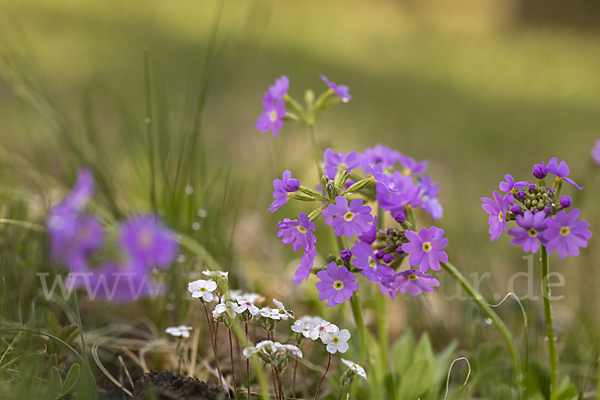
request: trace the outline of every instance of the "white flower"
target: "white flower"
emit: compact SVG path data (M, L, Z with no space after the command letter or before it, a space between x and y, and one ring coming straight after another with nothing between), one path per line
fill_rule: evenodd
M258 294L254 293L244 293L239 296L240 297L255 304L261 303L265 301L264 297Z
M209 277L221 278L227 280L228 278L228 272L218 271L204 270L206 271L202 271L202 274Z
M184 326L186 325L182 325L178 327L168 327L165 332L173 336L177 337L181 337L188 338L190 335L189 331L193 329L192 327Z
M313 327L318 325L324 321L322 317L316 316L312 317L307 315L300 318L301 321L306 322L304 323Z
M277 300L273 298L273 302L274 302L278 309L279 313L284 315L288 318L283 318L285 319L289 318L294 319L294 315L287 310L286 310L284 305L280 302Z
M344 353L348 350L349 346L347 342L351 336L347 328L337 332L331 333L325 333L321 338L322 342L327 345L326 348L329 353L334 354L339 351L340 353Z
M239 313L243 313L244 311L248 310L252 316L253 316L257 315L260 311L260 309L252 302L241 297L237 297L237 302L239 306Z
M254 347L246 347L243 351L243 355L248 359L252 357L252 355L257 353L259 351Z
M214 300L214 295L212 292L217 289L217 285L215 281L203 280L201 279L196 281L188 283L188 291L192 293L192 297L201 299L206 302L210 302Z
M364 369L364 368L357 364L342 358L342 362L346 365L352 370L354 371L360 376L366 379L367 379L366 373Z
M309 337L313 340L317 340L318 338L322 338L324 334L329 333L333 333L339 331L339 329L336 325L331 323L327 321L324 321L310 330Z
M287 319L287 316L284 315L279 313L279 310L275 309L271 309L270 307L265 307L259 310L262 317L276 320Z
M229 290L222 298L225 300L234 300L238 298L242 293L242 290L238 290L240 289L236 290Z
M300 358L304 357L303 356L302 351L297 346L288 344L280 344L282 348L286 350L291 352L292 354L297 356Z
M246 358L250 358L254 354L261 353L266 356L271 356L276 354L285 355L288 351L297 356L301 358L303 357L302 351L298 347L294 345L287 344L283 344L278 342L274 342L270 340L265 340L260 342L254 347L248 347L244 349L243 353Z
M239 308L237 304L230 301L225 302L227 303L221 303L217 305L213 311L213 318L216 319L220 318L226 312L230 319L234 319L239 312Z
M310 338L310 333L312 329L323 322L323 319L320 317L302 316L299 320L295 321L294 325L291 326L292 331L303 334L305 338Z

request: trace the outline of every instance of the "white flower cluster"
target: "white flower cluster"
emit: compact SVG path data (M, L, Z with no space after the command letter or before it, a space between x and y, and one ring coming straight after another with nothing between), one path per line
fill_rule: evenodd
M193 329L192 327L184 326L186 325L182 325L178 327L168 327L165 332L173 336L178 337L188 338L190 335L189 331Z
M303 357L302 351L296 346L288 344L283 344L279 342L275 342L270 340L265 340L260 342L255 347L248 347L243 350L243 353L246 358L251 358L253 354L257 354L266 361L271 362L274 357L279 356L283 356L287 357L290 353L301 358Z
M351 336L347 329L340 330L336 325L324 320L319 317L315 317L305 316L296 321L291 328L294 332L301 333L305 337L314 340L320 339L326 346L327 351L333 355L337 352L344 353L349 349L348 341Z
M364 368L357 364L342 358L342 362L349 367L350 371L352 371L362 377L366 379L367 379L366 373L364 369Z

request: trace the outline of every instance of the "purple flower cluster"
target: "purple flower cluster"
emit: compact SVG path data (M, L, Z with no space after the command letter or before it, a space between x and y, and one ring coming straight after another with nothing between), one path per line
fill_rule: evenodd
M569 168L565 162L558 163L555 157L547 163L536 164L533 168L532 173L540 185L533 184L528 181L515 182L510 175L505 175L506 181L500 183L500 190L507 193L503 196L495 191L494 198L481 198L484 203L482 207L489 215L489 232L491 236L491 241L498 239L507 228L507 221L515 220L517 226L509 229L507 234L513 237L511 243L522 248L526 252L537 252L541 246L545 246L549 253L557 252L560 259L564 258L568 255L579 256L579 248L586 248L592 233L587 229L589 225L586 221L578 220L580 213L578 209L573 209L569 212L564 210L572 206L572 199L568 196L560 197L561 181L565 181L580 189L584 189L567 177L569 173ZM556 180L552 188L543 186L544 180L548 174L556 175Z
M255 129L259 130L264 133L272 131L273 136L278 136L279 131L282 127L283 123L283 119L286 115L285 104L283 97L287 94L289 87L289 78L286 76L282 76L276 80L274 85L270 86L268 91L266 91L262 99L263 107L263 111L258 117Z
M123 264L110 259L103 260L95 269L91 264L91 259L103 259L101 249L104 243L105 228L98 218L85 212L87 206L92 199L94 188L94 177L89 170L80 170L77 181L72 191L50 211L47 221L51 258L54 263L65 265L74 274L70 281L71 285L85 285L93 289L89 296L116 301L130 301L153 292L149 275L152 268L168 268L176 256L178 245L173 233L164 227L155 216L142 216L130 218L119 226L119 246L127 259ZM88 279L78 280L78 274Z

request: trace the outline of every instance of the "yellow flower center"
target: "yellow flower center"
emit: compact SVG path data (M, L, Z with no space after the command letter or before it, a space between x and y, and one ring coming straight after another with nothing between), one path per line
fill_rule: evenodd
M533 228L529 230L528 233L530 237L536 237L538 232L534 229Z
M338 171L343 171L348 169L348 166L344 163L340 163L338 166Z
M371 257L369 257L369 262L368 260L369 265L372 269L376 269L377 265L375 260Z
M344 215L344 219L347 221L352 221L355 215L354 213L350 212L349 212Z
M431 250L431 246L430 242L424 242L422 247L425 252L429 252Z
M501 212L499 212L499 216L498 217L500 222L504 221L503 220L503 213Z
M200 288L200 292L205 292L208 290L206 288L202 287Z
M277 115L276 111L272 111L270 114L270 118L272 122L276 121L277 119Z
M419 278L414 274L410 274L408 277L409 280L416 280Z
M564 236L568 235L570 232L570 231L569 227L562 227L560 231L560 234Z
M297 226L298 231L304 234L305 233L307 232L306 228L303 228L305 227L298 225L300 226Z
M337 343L339 342L339 338L338 337L334 337L332 340L333 343Z
M403 175L410 175L412 171L410 169L406 168L405 167L402 171Z
M342 289L344 285L342 281L338 280L334 282L334 285L333 285L336 290L340 290Z

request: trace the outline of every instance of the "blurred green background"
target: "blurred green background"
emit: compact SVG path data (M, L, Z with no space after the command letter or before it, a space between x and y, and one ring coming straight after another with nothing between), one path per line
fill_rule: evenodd
M164 182L158 185L161 206L180 204L165 211L172 226L195 236L240 280L239 284L283 299L316 298L314 286L289 284L299 259L276 239L275 222L311 208L302 203L270 214L271 182L286 168L308 185L313 185L314 165L308 132L301 125L285 124L278 138L253 130L263 91L282 73L290 77L291 95L300 100L306 88L324 91L318 72L350 87L353 100L321 115L317 126L321 148L351 151L383 143L419 160L429 160L432 180L440 184L444 218L435 224L448 232L450 260L465 274L491 272L491 278L483 280L481 291L490 301L507 293L507 282L515 272L527 270L527 262L506 237L490 244L485 213L479 198L490 195L507 172L519 180L531 179L531 166L554 156L569 163L572 177L587 189L575 198L594 233L600 219L595 199L600 193L589 151L600 134L600 8L597 2L580 0L569 2L470 0L277 1L273 0L185 1L0 0L0 163L5 217L14 216L14 197L27 199L28 219L42 221L45 210L69 188L79 167L93 164L104 181L99 203L115 215L150 209L147 177L143 46L148 48L158 166L164 166ZM553 292L566 298L554 303L562 365L583 392L595 385L598 351L598 255L595 236L580 257L561 260L551 256L551 269L565 275L566 286ZM401 296L390 309L394 337L408 325L430 332L438 349L455 339L472 352L483 347L495 332L479 319L470 320L468 301L444 301L434 295L419 300ZM190 173L164 197L195 123L200 125L201 141L183 162ZM542 303L527 301L531 349L544 348ZM518 339L523 325L517 304L507 303L499 308ZM197 96L210 83L200 120L196 119ZM187 184L200 194L188 202L178 197ZM197 233L191 227L205 207L209 217ZM215 15L221 16L214 49L210 44ZM445 294L454 294L454 283L446 276ZM517 295L528 289L525 280L516 281ZM545 352L532 350L533 358L544 364ZM539 268L536 262L534 288L539 296ZM214 65L205 63L206 54L219 55ZM570 186L563 192L576 196Z

